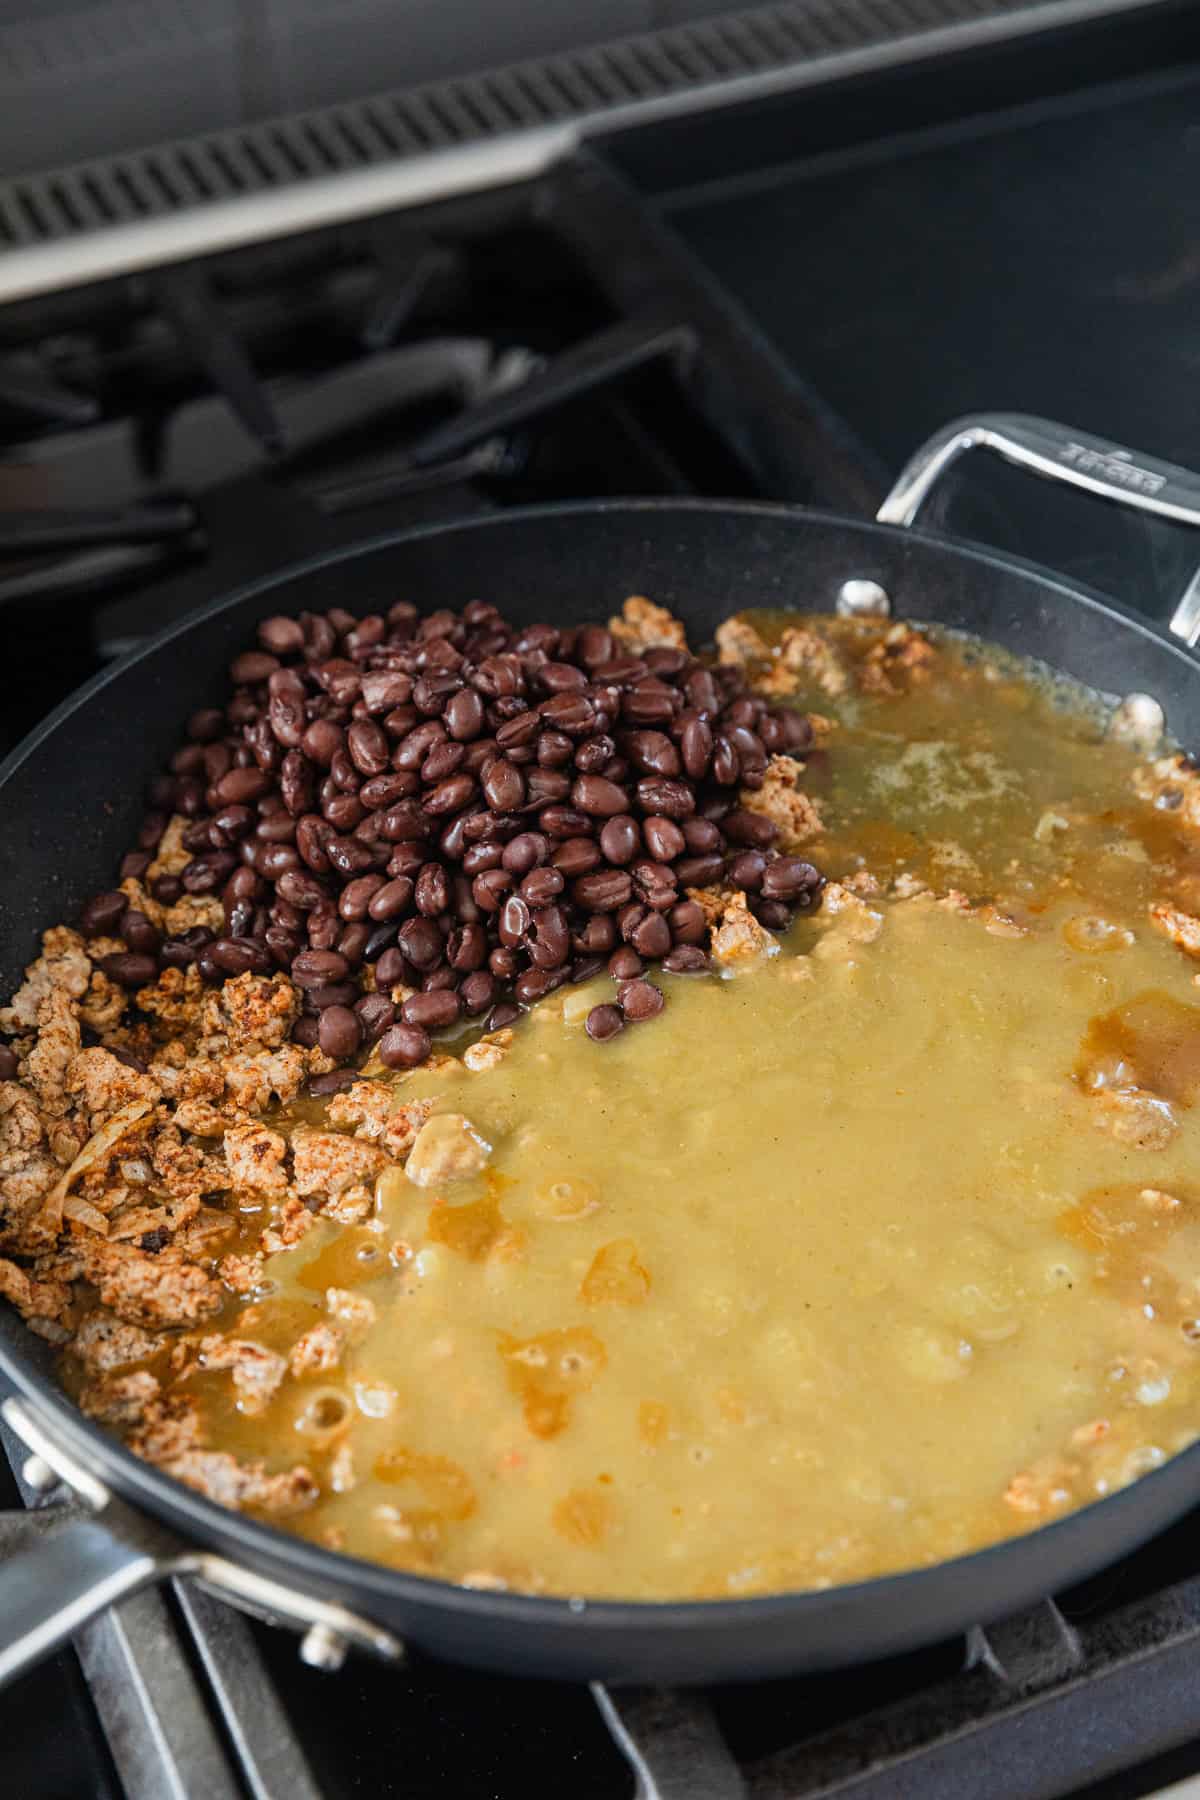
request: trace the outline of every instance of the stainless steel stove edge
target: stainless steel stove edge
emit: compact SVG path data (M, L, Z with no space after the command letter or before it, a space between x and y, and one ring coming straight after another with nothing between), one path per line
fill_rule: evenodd
M535 178L588 139L682 116L827 84L857 75L1126 13L1151 12L1168 0L893 0L884 8L833 8L824 0L785 1L518 65L253 124L0 182L0 302L18 300L389 211Z

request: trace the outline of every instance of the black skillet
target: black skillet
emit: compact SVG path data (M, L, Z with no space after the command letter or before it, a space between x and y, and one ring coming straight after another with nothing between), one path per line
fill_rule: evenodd
M601 618L631 592L645 592L683 617L693 643L704 643L724 616L748 605L878 611L964 629L1036 657L1109 694L1156 698L1177 740L1200 744L1200 667L1184 645L1113 605L1026 565L904 530L942 469L965 449L982 445L1027 468L1162 515L1200 524L1200 483L1184 472L1034 420L995 416L952 425L912 460L874 525L782 507L675 502L609 503L532 510L405 534L307 564L211 604L81 690L33 733L0 770L0 992L12 992L44 926L76 916L82 900L107 878L139 822L144 782L175 746L186 714L221 699L229 657L252 641L255 621L279 610L376 610L404 596L432 608L486 596L516 620ZM0 1360L5 1420L33 1452L27 1473L47 1485L57 1472L83 1501L83 1514L0 1568L0 1680L17 1672L117 1598L173 1572L190 1572L246 1605L306 1627L310 1658L332 1663L347 1640L395 1655L402 1639L438 1656L516 1674L614 1681L714 1682L840 1665L891 1653L989 1621L1075 1582L1125 1553L1200 1501L1200 1444L1113 1496L1018 1539L927 1569L824 1591L695 1604L591 1603L468 1590L335 1554L224 1509L139 1461L73 1409L54 1382L54 1352L0 1307ZM1189 589L1171 625L1190 645L1200 628L1200 595Z

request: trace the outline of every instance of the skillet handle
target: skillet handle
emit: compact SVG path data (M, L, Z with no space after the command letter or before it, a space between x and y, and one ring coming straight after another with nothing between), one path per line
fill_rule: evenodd
M1178 466L1040 418L1023 414L989 413L958 418L932 436L906 464L876 515L880 523L907 526L914 524L921 507L944 473L967 451L986 448L1010 463L1048 480L1061 482L1140 511L1200 528L1200 476ZM1191 647L1200 639L1200 572L1198 568L1169 620L1169 630Z
M38 1662L111 1605L155 1581L166 1572L158 1558L143 1547L122 1541L99 1523L85 1517L48 1532L38 1543L9 1558L0 1569L0 1687Z

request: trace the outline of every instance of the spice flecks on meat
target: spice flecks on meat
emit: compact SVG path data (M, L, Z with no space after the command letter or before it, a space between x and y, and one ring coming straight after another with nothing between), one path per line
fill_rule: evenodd
M378 1147L338 1133L299 1128L292 1136L293 1170L296 1191L301 1196L332 1197L348 1187L372 1180L383 1166L383 1157Z
M233 1186L265 1191L283 1191L287 1185L287 1174L284 1164L288 1144L280 1134L261 1125L251 1124L227 1130L224 1134L224 1154Z

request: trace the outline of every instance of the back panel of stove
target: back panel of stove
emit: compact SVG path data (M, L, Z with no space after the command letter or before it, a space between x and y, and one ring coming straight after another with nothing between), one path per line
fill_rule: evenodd
M798 0L741 8L710 0L486 0L164 0L0 0L0 170L6 180L302 113L463 83L457 95L428 95L427 105L471 136L497 107L500 125L519 128L781 71L867 53L901 61L925 54L924 42L941 33L980 43L1104 14L1149 10L1156 0ZM336 139L342 128L335 117L317 128Z

